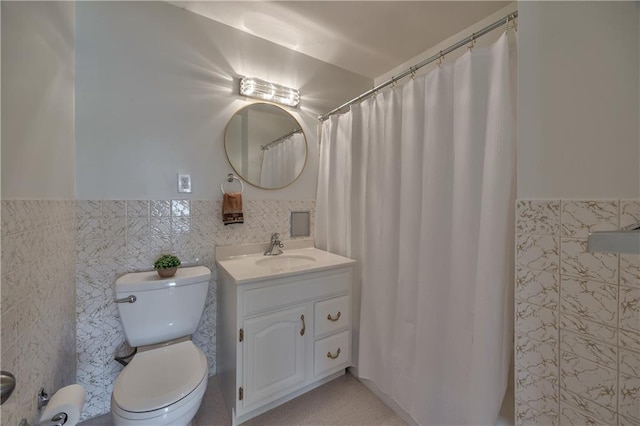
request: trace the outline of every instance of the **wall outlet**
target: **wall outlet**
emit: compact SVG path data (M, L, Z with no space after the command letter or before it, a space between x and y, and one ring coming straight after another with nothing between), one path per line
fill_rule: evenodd
M192 192L191 185L191 177L190 175L182 174L178 174L178 192L181 193L190 193Z

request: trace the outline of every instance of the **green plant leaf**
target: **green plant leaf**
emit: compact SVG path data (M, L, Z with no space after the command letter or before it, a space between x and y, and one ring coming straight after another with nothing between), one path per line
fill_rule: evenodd
M154 269L158 270L159 269L163 269L181 266L181 262L177 256L171 255L166 254L159 257L154 263Z

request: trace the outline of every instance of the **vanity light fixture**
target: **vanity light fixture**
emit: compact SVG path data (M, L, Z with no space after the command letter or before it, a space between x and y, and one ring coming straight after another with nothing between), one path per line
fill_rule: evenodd
M255 78L248 78L246 77L241 79L240 84L240 94L246 96L260 99L293 107L298 105L300 101L300 95L297 89L291 88L259 79Z

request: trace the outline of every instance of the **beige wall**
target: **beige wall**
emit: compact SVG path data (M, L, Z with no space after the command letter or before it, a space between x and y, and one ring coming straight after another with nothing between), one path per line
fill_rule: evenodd
M518 169L518 198L637 198L640 193L639 84L639 43L638 2L520 2L519 6Z
M70 2L2 2L2 135L1 278L1 368L13 373L18 380L13 396L0 408L2 425L17 425L22 418L34 425L38 415L34 399L42 386L51 394L61 387L75 382L75 270L74 133L74 4Z
M516 424L637 424L640 420L640 405L637 396L640 391L640 342L639 335L640 256L587 252L587 237L590 231L615 229L640 221L640 192L639 73L640 29L639 2L519 2L518 198L516 252L515 380Z
M299 88L302 96L301 106L289 110L302 124L309 141L309 161L302 175L293 185L281 190L267 191L245 185L245 199L315 199L317 174L316 116L371 87L371 80L311 58L166 3L158 2L85 2L77 5L77 194L79 199L169 199L177 197L177 173L187 173L192 175L193 192L188 198L221 199L220 183L231 170L224 152L223 135L227 122L236 111L252 101L237 94L237 77L252 76Z
M2 2L2 114L2 154L2 199L73 199L75 178L74 115L74 4L65 2Z

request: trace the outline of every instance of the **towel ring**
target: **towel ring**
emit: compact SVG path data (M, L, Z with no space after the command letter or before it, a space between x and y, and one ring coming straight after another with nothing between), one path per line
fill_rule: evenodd
M235 180L239 182L241 187L240 192L241 193L243 192L244 188L244 186L241 180L236 176L231 173L230 172L227 176L226 182L232 182ZM223 194L227 194L227 192L225 192L224 187L225 182L221 183L220 188Z

